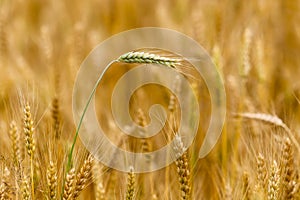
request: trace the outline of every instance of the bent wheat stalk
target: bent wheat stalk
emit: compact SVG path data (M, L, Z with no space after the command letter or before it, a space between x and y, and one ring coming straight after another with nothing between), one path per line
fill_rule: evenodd
M66 177L72 167L72 157L75 146L79 133L79 131L82 125L83 121L83 119L87 111L89 105L103 76L110 65L115 62L120 61L118 62L135 63L143 63L148 64L146 63L160 64L169 67L175 68L175 65L180 63L181 59L170 58L161 56L154 54L142 52L128 52L128 53L121 55L118 59L114 60L109 63L107 68L105 69L104 70L97 80L87 100L87 102L84 107L80 118L76 129L75 136L74 136L71 148L69 152L67 163L66 172L65 177L63 182L65 183L66 179ZM64 191L65 184L63 184L62 191ZM63 196L63 192L61 195L61 200Z
M294 144L296 148L300 151L300 145L293 133L290 129L278 116L274 115L267 114L263 113L250 113L244 112L246 113L234 113L234 116L237 117L241 117L247 119L260 121L280 127L286 131L289 137Z

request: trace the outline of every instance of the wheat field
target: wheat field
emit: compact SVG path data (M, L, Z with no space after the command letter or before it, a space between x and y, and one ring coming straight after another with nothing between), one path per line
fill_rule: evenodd
M300 199L300 55L300 0L257 0L249 1L227 0L92 0L87 1L73 0L56 1L52 0L0 0L0 200L13 199L35 200L42 199L61 199L108 200L112 199L183 200L201 199L292 200ZM79 139L74 142L77 127L73 121L72 106L72 95L77 73L84 59L94 47L116 33L139 27L155 27L168 28L184 33L198 42L209 54L223 79L226 92L226 118L221 136L213 150L205 158L197 159L197 154L207 129L211 113L209 95L203 79L197 77L196 81L191 80L201 111L201 118L197 136L192 145L188 149L183 145L180 138L174 136L180 122L178 118L180 112L176 98L169 90L153 85L147 85L139 89L131 98L130 113L136 123L144 128L149 122L148 109L154 103L158 102L166 108L169 120L167 126L155 137L141 140L126 135L117 130L109 110L110 94L116 81L137 62L141 62L144 53L135 53L137 60L130 59L128 55L121 58L125 63L114 64L105 77L100 89L96 91L95 98L99 99L96 105L98 119L103 125L108 137L119 147L134 152L149 152L159 149L175 138L178 142L177 151L182 152L175 162L159 170L147 173L135 173L133 169L127 173L116 170L106 166L93 157ZM196 76L192 70L183 67L180 71L191 76ZM163 64L172 68L177 60L172 60ZM147 59L149 63L161 63ZM74 151L69 153L74 143Z

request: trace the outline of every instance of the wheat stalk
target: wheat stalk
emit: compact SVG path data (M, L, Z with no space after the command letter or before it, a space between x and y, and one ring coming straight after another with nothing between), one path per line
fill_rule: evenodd
M122 55L118 58L118 61L122 62L131 63L142 63L155 64L159 64L174 68L175 68L176 64L180 64L178 63L182 60L173 58L165 57L155 54L144 52L129 52Z

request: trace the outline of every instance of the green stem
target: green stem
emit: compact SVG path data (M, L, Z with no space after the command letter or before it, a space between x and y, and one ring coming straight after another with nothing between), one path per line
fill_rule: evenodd
M110 62L104 70L100 76L97 80L97 81L94 86L93 90L92 90L85 106L82 114L79 121L75 134L71 148L69 153L68 158L67 166L65 176L63 182L61 194L61 200L63 199L63 194L64 190L65 180L66 176L72 167L72 158L75 146L79 133L79 131L81 127L83 120L84 117L87 111L88 107L89 106L92 99L101 80L104 74L108 68L115 60L111 62Z

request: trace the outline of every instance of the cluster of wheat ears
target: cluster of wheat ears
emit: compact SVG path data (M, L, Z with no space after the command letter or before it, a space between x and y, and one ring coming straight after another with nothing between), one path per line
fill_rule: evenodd
M169 0L162 1L108 0L92 0L88 2L77 0L54 1L50 0L0 0L0 200L13 199L64 199L94 199L98 200L123 199L129 200L136 199L202 199L293 200L300 199L300 80L300 59L298 55L300 47L300 1L269 0L245 1L227 0L223 1ZM94 95L98 120L107 136L115 145L128 151L146 153L157 150L175 139L175 150L180 156L175 162L157 171L146 173L135 173L133 168L127 173L118 171L102 164L86 150L80 139L74 140L79 131L73 122L72 109L72 91L75 78L81 63L92 48L115 33L142 26L157 26L178 30L192 37L207 49L223 80L226 89L227 113L221 137L211 153L204 158L198 160L198 153L207 129L211 115L211 107L210 96L204 81L184 58L176 57L160 50L133 50L119 57L107 72ZM168 89L155 85L146 85L138 89L132 96L129 107L132 118L141 127L146 127L150 120L148 115L149 107L155 103L161 104L167 112L167 123L160 133L153 137L145 139L138 139L122 133L114 123L110 108L110 95L117 80L125 73L140 63L153 64L171 68L183 74L191 85L198 100L201 113L198 134L190 147L184 146L183 138L176 135L180 122L180 109L176 96ZM180 92L180 84L174 79L174 90Z

